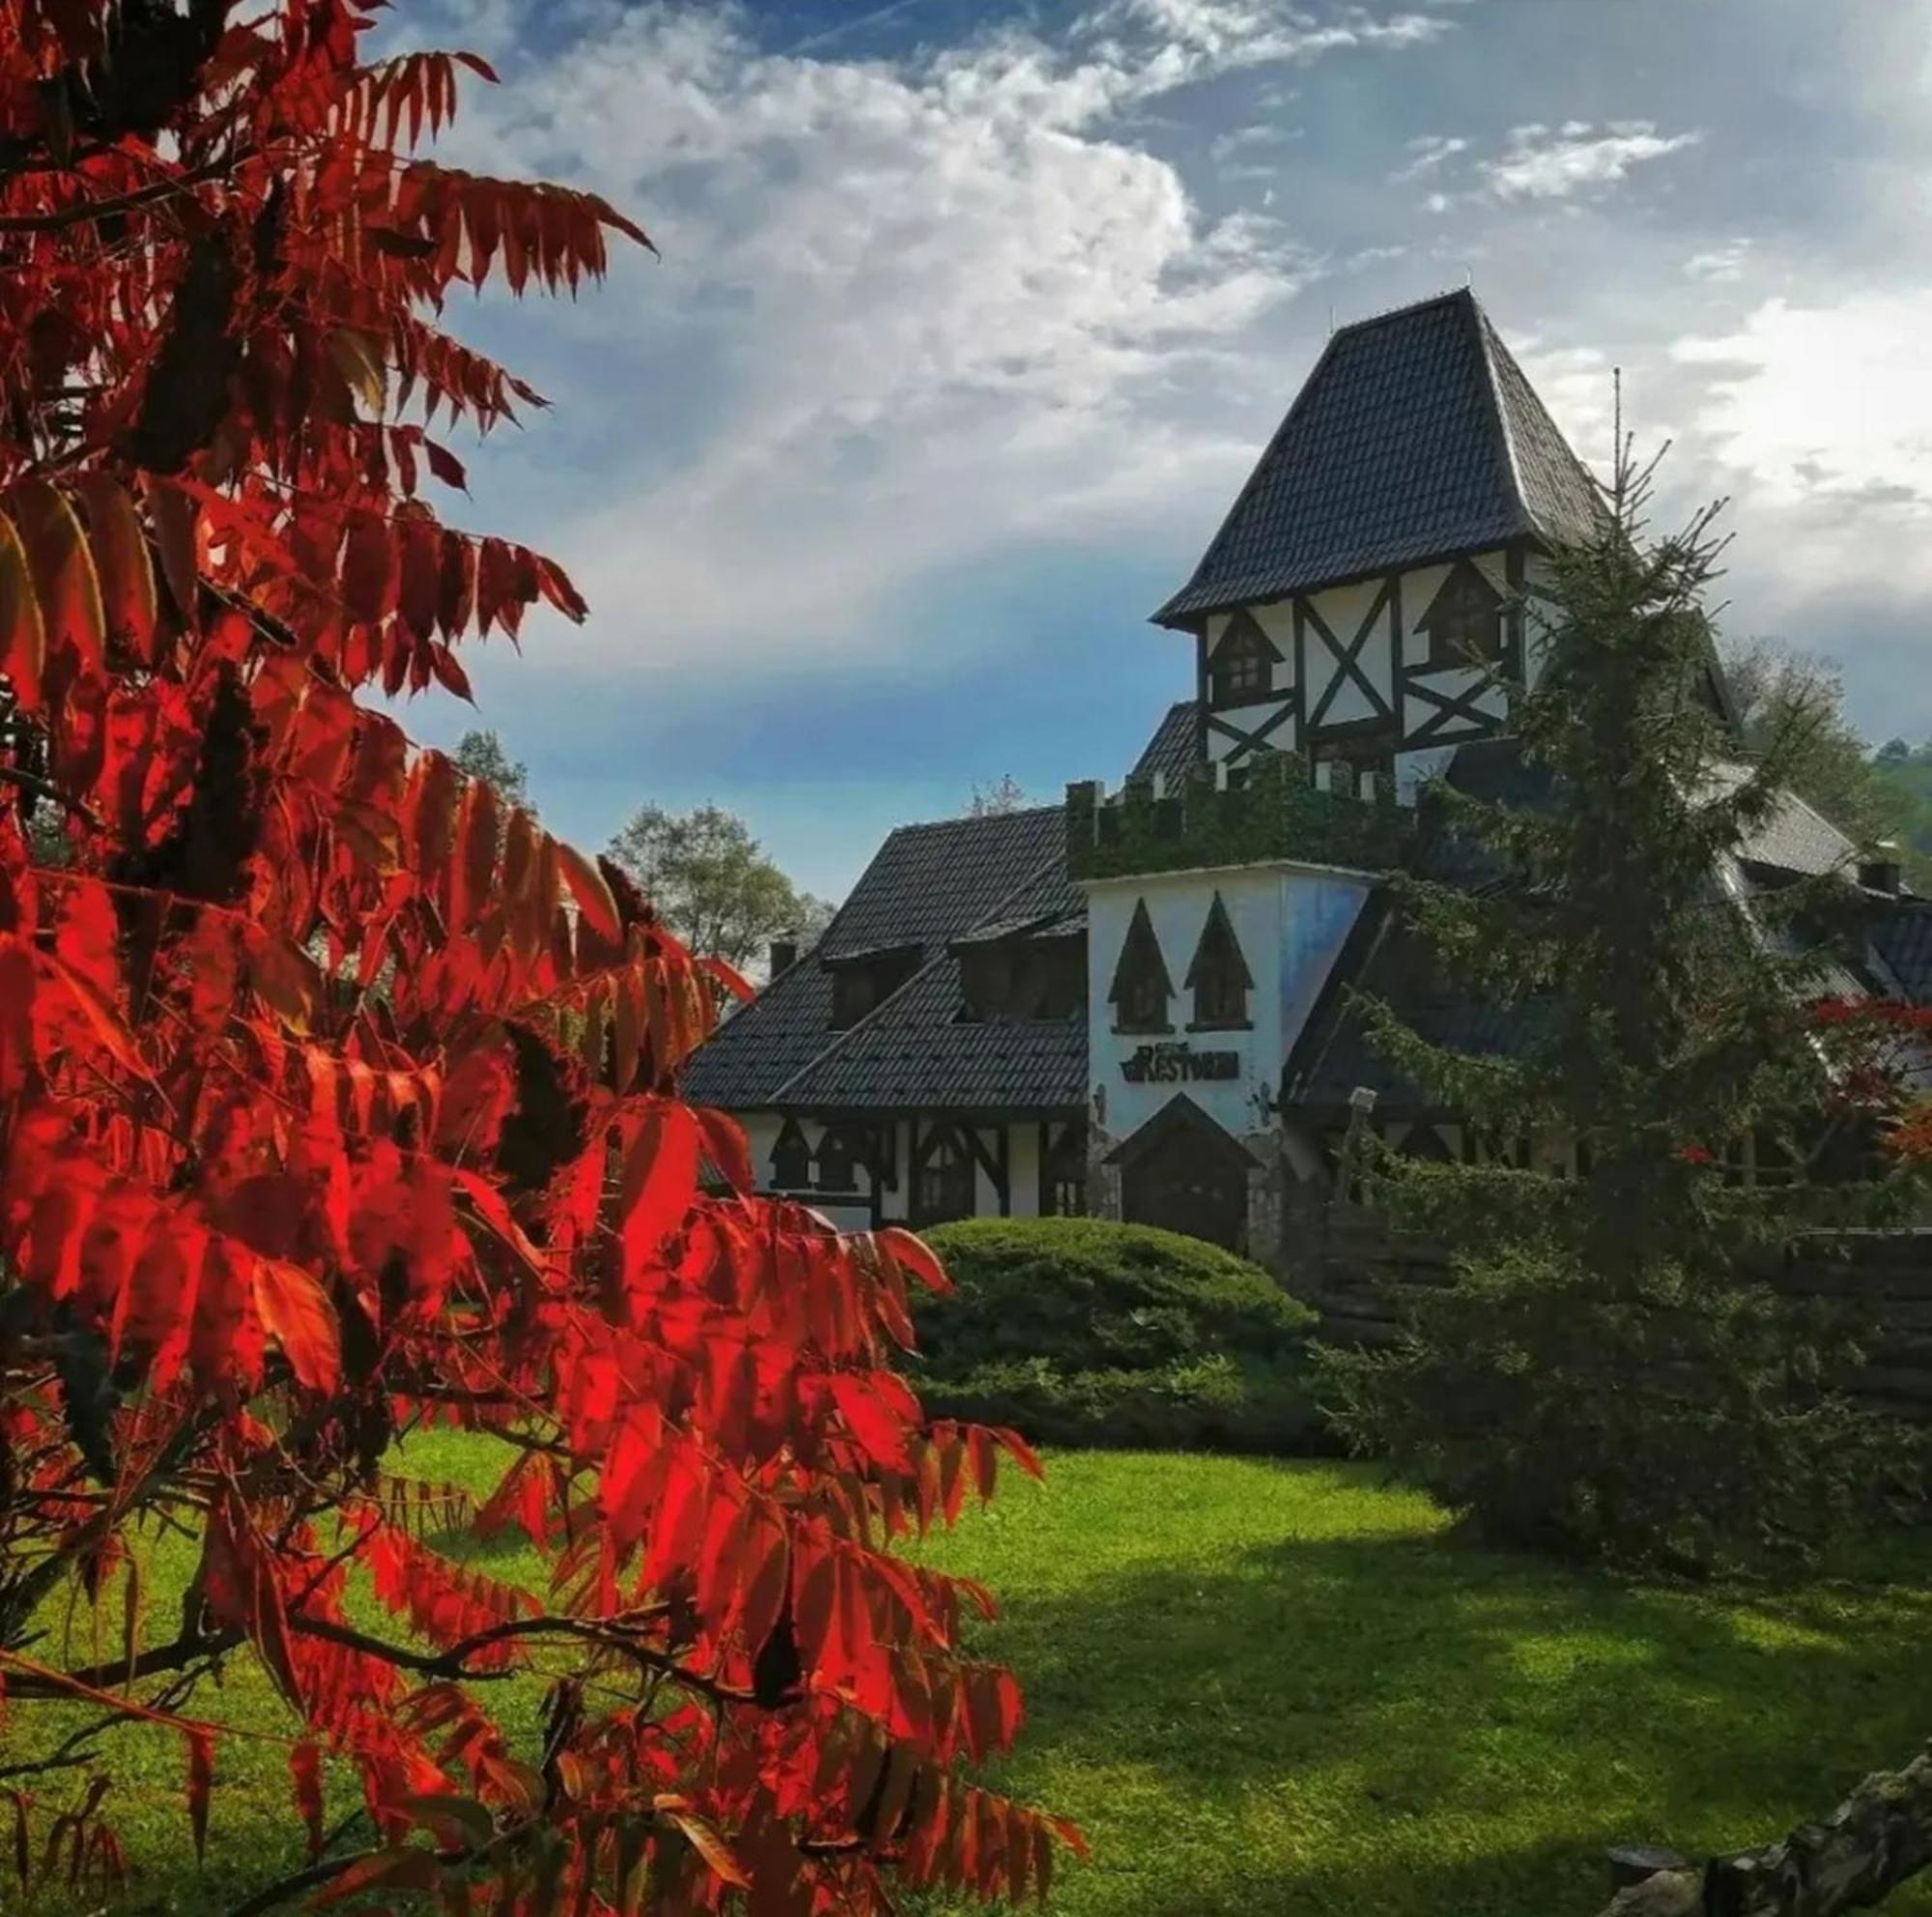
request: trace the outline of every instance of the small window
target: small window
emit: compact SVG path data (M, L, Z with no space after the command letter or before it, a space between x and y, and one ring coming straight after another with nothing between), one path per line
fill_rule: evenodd
M803 1131L795 1121L787 1119L775 1144L771 1158L773 1187L780 1190L801 1190L810 1188L811 1182L811 1153Z
M973 1154L956 1129L949 1128L937 1131L927 1140L915 1181L915 1224L927 1225L974 1216L976 1208L976 1180Z
M1172 1031L1168 1011L1173 988L1144 899L1136 903L1108 997L1116 1012L1114 1028L1117 1032L1155 1034Z
M855 959L828 961L833 975L832 1025L836 1029L846 1029L862 1020L905 984L919 967L921 953L917 947Z
M1193 1029L1208 1030L1246 1029L1249 1025L1248 995L1254 984L1221 895L1216 891L1202 934L1184 983L1194 992Z
M1083 1125L1068 1123L1044 1159L1041 1170L1041 1213L1057 1216L1083 1216L1087 1215L1087 1136Z
M1215 706L1232 706L1257 702L1267 698L1271 690L1273 670L1279 655L1252 615L1240 611L1232 616L1209 660L1210 696Z
M862 1156L847 1127L832 1126L823 1133L817 1156L817 1190L830 1193L851 1193L858 1189L856 1172Z
M1490 664L1502 657L1503 598L1471 561L1458 561L1416 627L1429 641L1426 667L1435 669Z

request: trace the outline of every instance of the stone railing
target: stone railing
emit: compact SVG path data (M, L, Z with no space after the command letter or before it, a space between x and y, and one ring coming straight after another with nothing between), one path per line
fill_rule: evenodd
M1111 799L1096 781L1070 785L1066 796L1067 864L1073 878L1097 878L1282 860L1368 871L1385 871L1398 863L1414 824L1413 810L1400 805L1390 781L1380 781L1369 794L1326 789L1304 756L1271 751L1247 759L1231 775L1227 766L1201 765L1179 780L1131 780Z

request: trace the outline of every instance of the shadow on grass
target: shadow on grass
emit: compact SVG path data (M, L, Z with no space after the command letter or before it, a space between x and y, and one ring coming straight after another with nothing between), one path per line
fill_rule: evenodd
M1932 1691L1932 1598L1825 1587L1780 1596L1632 1588L1436 1539L1283 1541L1247 1549L1209 1566L1147 1569L1049 1598L1017 1597L977 1648L1015 1666L1028 1692L1029 1727L1002 1784L1084 1822L1096 1848L1094 1865L1068 1873L1060 1907L1078 1916L1211 1917L1263 1911L1346 1917L1548 1917L1595 1911L1605 1899L1604 1847L1624 1841L1665 1842L1694 1852L1759 1842L1831 1807L1868 1769L1902 1761L1921 1744ZM1893 1909L1932 1911L1928 1895Z

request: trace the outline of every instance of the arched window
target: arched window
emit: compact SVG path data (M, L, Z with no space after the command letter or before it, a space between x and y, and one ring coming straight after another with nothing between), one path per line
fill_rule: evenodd
M974 1156L959 1129L948 1126L935 1129L924 1140L918 1159L914 1181L914 1224L927 1225L975 1216L977 1187Z
M817 1155L817 1190L829 1193L849 1193L858 1190L856 1170L862 1159L862 1155L848 1127L835 1125L828 1127L822 1135Z
M1193 1030L1236 1030L1249 1027L1248 995L1254 984L1221 895L1215 892L1201 937L1183 983L1194 994Z
M1040 1187L1040 1210L1045 1216L1083 1216L1087 1210L1088 1142L1084 1125L1068 1122L1042 1159Z
M1137 901L1122 950L1108 1000L1116 1008L1114 1028L1117 1032L1157 1034L1172 1031L1168 1011L1173 988L1144 899Z
M811 1182L811 1153L806 1138L796 1120L786 1118L771 1154L772 1184L776 1190L802 1190L810 1188Z

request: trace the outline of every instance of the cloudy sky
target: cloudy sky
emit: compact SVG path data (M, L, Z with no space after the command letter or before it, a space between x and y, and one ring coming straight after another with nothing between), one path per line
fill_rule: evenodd
M403 35L486 53L505 84L469 86L447 160L594 186L648 226L664 257L631 253L576 305L485 300L452 317L554 402L471 458L470 526L516 530L564 560L593 604L584 629L547 624L471 663L482 716L526 761L547 820L599 845L637 802L734 805L801 882L837 896L893 823L948 815L1003 773L1049 798L1071 777L1117 777L1191 672L1185 642L1145 621L1188 571L1333 326L1470 281L1586 459L1607 453L1613 365L1624 368L1627 418L1646 445L1669 437L1672 503L1732 499L1728 632L1775 636L1841 663L1853 718L1876 738L1932 732L1932 3L1905 0L931 0L623 4L601 0L402 0ZM407 713L418 737L445 743L477 717L440 697Z

